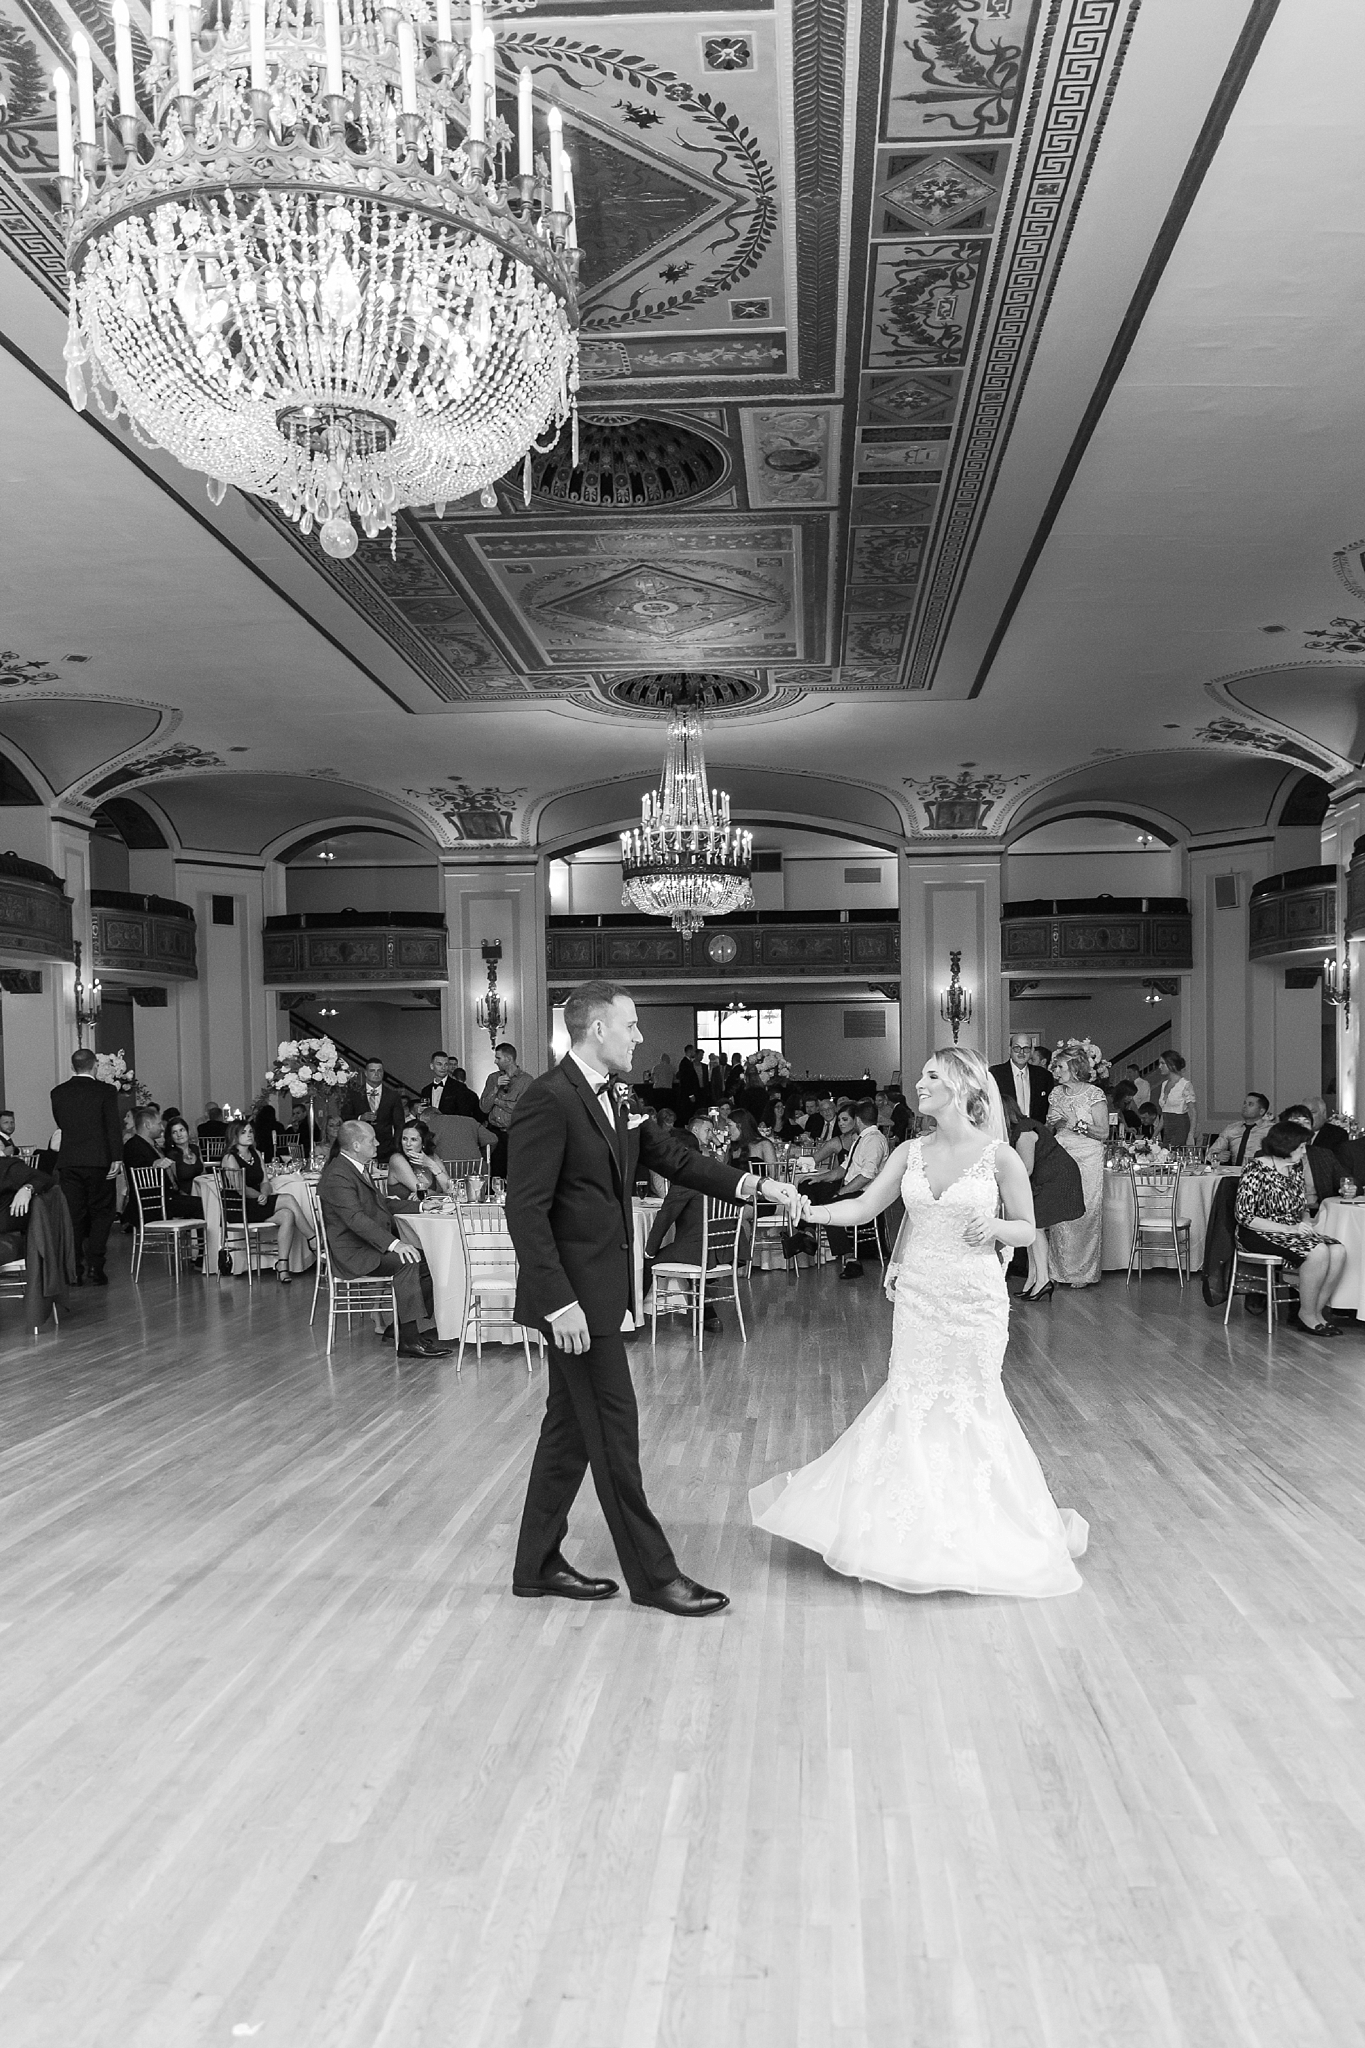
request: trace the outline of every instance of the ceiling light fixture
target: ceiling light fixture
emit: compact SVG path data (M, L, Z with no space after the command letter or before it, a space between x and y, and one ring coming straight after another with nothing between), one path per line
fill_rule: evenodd
M229 11L151 0L151 63L136 76L127 0L113 0L118 112L97 108L92 53L84 35L74 35L75 105L67 72L55 73L58 155L71 290L66 384L78 411L92 398L106 419L126 413L138 436L207 474L210 501L220 504L228 484L273 500L338 559L357 549L356 521L372 539L406 506L491 494L493 482L522 460L529 504L530 453L578 415L577 244L572 178L555 107L536 154L530 68L520 70L516 133L497 111L495 37L474 0L465 41L456 43L449 0L238 0Z
M670 919L674 929L688 937L698 931L706 919L752 907L752 833L731 825L729 795L709 787L703 744L703 715L699 705L687 691L673 704L667 749L659 787L642 798L642 825L622 833L623 906Z

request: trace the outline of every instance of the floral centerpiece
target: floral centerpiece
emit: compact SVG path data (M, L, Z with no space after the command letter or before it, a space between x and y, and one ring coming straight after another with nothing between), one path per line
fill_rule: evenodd
M116 1052L95 1054L95 1078L114 1087L121 1094L131 1094L135 1106L141 1107L151 1103L154 1099L149 1089L140 1081L129 1067L123 1049Z
M780 1052L770 1049L760 1049L753 1057L753 1069L759 1086L771 1087L780 1082L784 1083L790 1079L791 1069L789 1063Z
M1110 1064L1096 1043L1084 1037L1070 1037L1060 1042L1055 1048L1053 1054L1054 1059L1067 1054L1077 1054L1089 1064L1093 1078L1099 1081L1110 1074Z
M309 1119L309 1155L316 1149L316 1128L318 1113L325 1105L327 1097L352 1079L355 1071L342 1057L333 1041L324 1036L316 1038L280 1041L274 1062L265 1076L266 1090L288 1095L295 1102L307 1102Z

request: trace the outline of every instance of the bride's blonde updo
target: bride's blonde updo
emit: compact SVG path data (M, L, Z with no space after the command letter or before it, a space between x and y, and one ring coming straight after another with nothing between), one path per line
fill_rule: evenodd
M965 1048L950 1046L934 1050L933 1057L959 1111L976 1127L985 1128L992 1118L992 1095L994 1085L985 1062L979 1053Z

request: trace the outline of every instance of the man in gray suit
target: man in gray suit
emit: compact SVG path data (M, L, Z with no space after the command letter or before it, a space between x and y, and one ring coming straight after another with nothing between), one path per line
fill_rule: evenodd
M370 1122L354 1119L343 1123L339 1136L340 1152L322 1171L318 1189L332 1262L340 1277L392 1276L397 1304L400 1358L445 1356L454 1347L435 1336L431 1275L422 1252L395 1233L393 1217L400 1206L378 1192L368 1174L377 1150L376 1130Z

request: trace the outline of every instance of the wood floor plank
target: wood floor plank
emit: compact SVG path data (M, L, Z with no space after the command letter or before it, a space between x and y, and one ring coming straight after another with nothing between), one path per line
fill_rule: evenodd
M405 1363L359 1332L326 1358L297 1289L149 1281L81 1295L59 1338L7 1341L0 1358L0 2037L8 2048L192 2048L246 2037L268 2048L1021 2048L1365 2048L1365 1334L1326 1347L1235 1314L1229 1329L1166 1276L1067 1296L1016 1314L1006 1383L1058 1497L1092 1520L1082 1593L1049 1603L906 1597L846 1580L749 1527L747 1488L824 1450L882 1381L891 1317L879 1289L756 1274L748 1346L729 1328L700 1361L677 1328L633 1346L651 1494L689 1572L732 1593L731 1613L695 1626L636 1609L513 1601L508 1588L520 1498L544 1392L509 1349L465 1365ZM570 1553L584 1569L611 1569L610 1543L590 1490L575 1513Z

